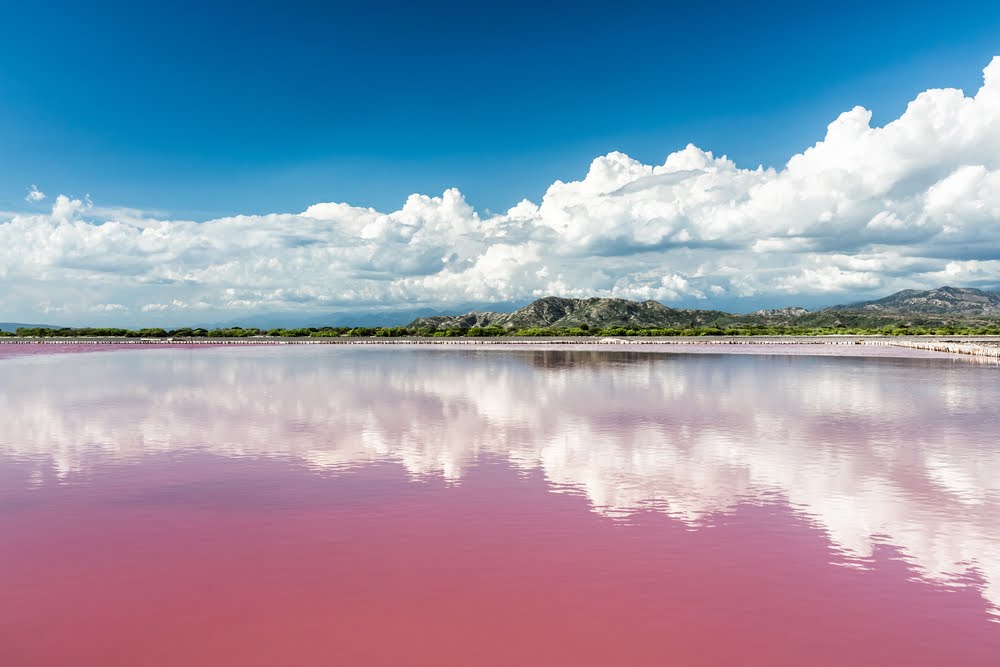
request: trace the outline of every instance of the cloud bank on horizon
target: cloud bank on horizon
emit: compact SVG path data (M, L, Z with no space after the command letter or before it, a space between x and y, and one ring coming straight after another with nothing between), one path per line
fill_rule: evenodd
M0 220L0 311L6 316L85 321L192 321L224 315L298 311L305 313L516 302L552 294L577 297L606 296L684 303L701 300L797 302L807 298L837 299L946 284L991 287L1000 286L1000 55L984 69L984 84L971 98L958 89L930 89L917 96L899 118L882 127L871 127L871 112L858 106L834 119L822 141L792 157L783 168L745 169L692 145L668 155L663 165L645 165L618 151L595 159L583 181L553 183L538 204L525 199L502 215L480 215L455 188L439 196L411 195L400 210L387 213L342 203L318 203L299 213L233 216L201 222L163 219L136 211L100 208L87 199L56 196L50 211L9 214ZM33 184L25 200L37 207L45 197Z

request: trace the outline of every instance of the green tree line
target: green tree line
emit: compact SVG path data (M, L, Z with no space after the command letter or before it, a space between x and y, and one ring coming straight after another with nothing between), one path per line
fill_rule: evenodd
M506 329L498 326L438 329L402 327L322 327L265 329L237 327L208 329L200 328L181 328L177 329L149 328L136 329L84 327L76 328L19 328L14 332L0 332L0 336L28 338L152 338L161 339L270 337L277 338L336 337L355 338L424 337L460 337L481 338L506 336L527 337L648 337L699 336L758 336L885 335L895 336L908 335L979 335L1000 336L1000 323L984 325L916 326L892 325L873 327L770 325L693 326L680 328L668 327L624 327L592 328L584 324L576 327Z

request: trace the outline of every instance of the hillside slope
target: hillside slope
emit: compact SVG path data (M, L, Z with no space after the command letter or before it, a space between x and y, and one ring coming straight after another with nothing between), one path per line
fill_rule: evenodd
M881 299L831 307L830 310L857 310L882 313L960 315L979 317L989 317L1000 316L1000 292L985 291L973 288L958 288L946 286L926 291L904 290Z
M510 313L472 312L460 315L416 318L409 327L437 330L495 326L510 330L577 327L602 328L621 326L633 328L676 328L742 325L824 327L930 326L991 323L1000 320L1000 293L970 288L958 288L946 286L927 291L905 290L881 299L835 306L816 311L796 307L762 310L748 314L733 314L715 310L674 309L652 300L640 302L617 298L574 299L551 296L542 298Z
M408 325L412 328L445 329L496 326L507 329L580 327L601 328L624 326L635 328L667 327L722 326L739 323L769 323L786 321L791 313L808 312L801 309L788 309L780 311L764 311L751 315L736 315L716 310L673 309L653 300L639 302L616 298L575 299L549 296L539 299L511 313L473 312L461 315L418 318Z

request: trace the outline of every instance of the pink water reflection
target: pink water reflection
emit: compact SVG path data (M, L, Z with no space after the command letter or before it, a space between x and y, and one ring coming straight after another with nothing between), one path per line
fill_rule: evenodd
M388 664L992 665L1000 648L1000 625L991 621L1000 562L996 526L1000 459L996 444L997 370L942 361L580 353L285 349L93 355L4 363L0 404L0 665Z
M200 349L210 349L217 346L203 343L197 345L162 343L27 343L0 343L0 359L22 357L29 357L45 355L72 354L88 352L131 351L172 349L185 349L193 351Z

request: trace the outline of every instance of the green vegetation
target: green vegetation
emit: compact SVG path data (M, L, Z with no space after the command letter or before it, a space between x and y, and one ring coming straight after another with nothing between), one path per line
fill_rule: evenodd
M878 326L812 326L785 324L766 325L736 324L725 326L647 327L614 326L605 328L593 328L586 325L571 327L536 327L507 329L497 326L435 329L427 327L319 327L267 330L237 327L207 330L202 328L184 328L172 330L149 328L134 330L119 328L18 328L16 333L0 332L1 337L42 338L150 338L161 339L270 337L275 338L336 338L453 337L484 338L505 336L528 337L651 337L702 336L812 336L835 335L880 335L884 336L921 335L947 336L954 335L977 335L1000 336L1000 323L978 324L936 326L893 324Z
M644 337L711 336L930 335L938 336L969 335L1000 336L1000 292L987 292L975 289L944 287L924 292L905 290L880 300L814 311L793 307L736 314L715 310L672 309L655 301L636 302L618 298L573 299L547 296L509 313L482 312L417 318L406 327L325 327L258 329L245 327L161 329L87 328L18 328L16 333L0 332L0 336L55 338L64 337L99 338L108 337L174 339L201 338L377 338L422 337L446 338L537 337Z

